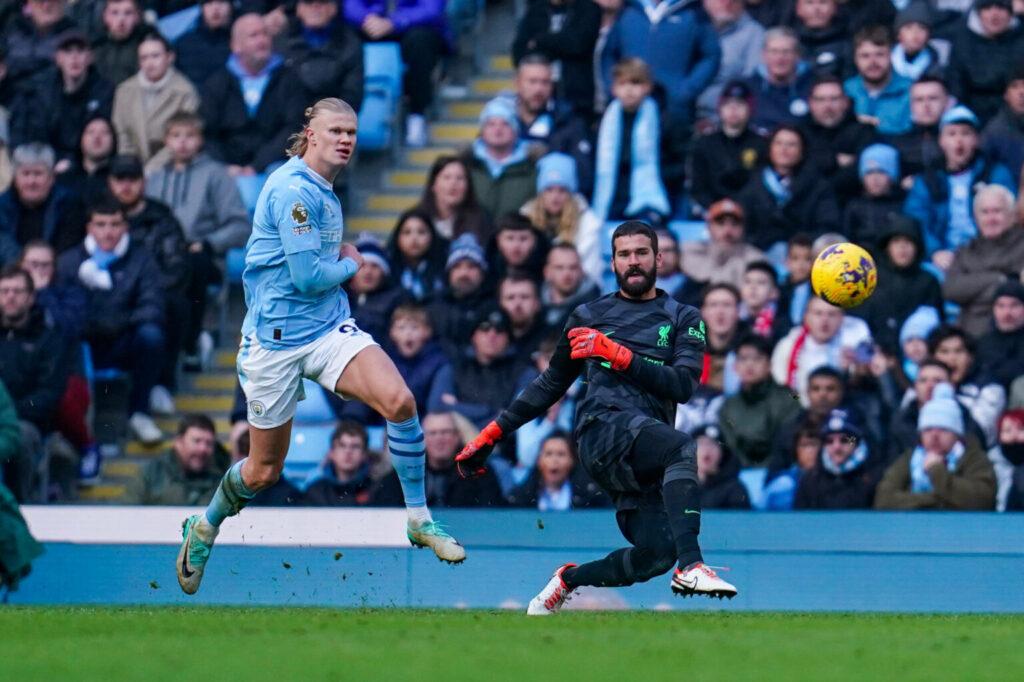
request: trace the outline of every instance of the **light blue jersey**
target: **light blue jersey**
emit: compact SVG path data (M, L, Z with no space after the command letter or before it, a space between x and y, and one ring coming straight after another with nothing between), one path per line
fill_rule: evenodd
M255 335L262 347L272 350L281 350L305 345L319 338L351 315L346 292L337 286L305 294L295 286L286 257L316 251L321 263L337 265L343 232L343 219L341 205L329 182L315 172L299 157L293 157L269 177L257 201L253 229L246 248L243 282L247 312L242 329L243 336Z

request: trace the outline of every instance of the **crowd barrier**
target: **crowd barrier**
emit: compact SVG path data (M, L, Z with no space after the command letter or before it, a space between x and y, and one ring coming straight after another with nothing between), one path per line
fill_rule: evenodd
M186 597L177 587L174 568L182 518L195 510L178 508L37 506L24 508L29 525L47 549L19 590L10 596L13 604L195 604L493 608L522 609L560 563L588 561L624 544L610 511L570 512L440 510L437 515L467 546L469 558L461 567L439 563L428 550L410 550L404 538L404 510L249 509L225 525L198 596ZM630 588L585 590L570 604L574 608L625 608L671 610L768 610L924 612L1024 612L1024 515L981 513L755 513L707 511L704 515L701 539L707 563L731 569L722 575L739 587L740 595L733 602L677 599L669 592L667 575Z

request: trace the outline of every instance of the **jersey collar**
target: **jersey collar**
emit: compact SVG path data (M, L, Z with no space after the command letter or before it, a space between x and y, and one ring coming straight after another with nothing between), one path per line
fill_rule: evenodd
M320 187L325 190L329 191L333 191L333 186L325 178L315 171L300 157L297 156L292 158L294 158L304 175L305 175Z

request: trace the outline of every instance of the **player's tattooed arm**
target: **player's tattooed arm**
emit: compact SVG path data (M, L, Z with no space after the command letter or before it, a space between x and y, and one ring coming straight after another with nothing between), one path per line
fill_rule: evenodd
M658 365L647 361L636 354L625 372L645 389L659 398L672 400L677 403L685 403L690 399L699 384L705 348L704 326L696 309L687 306L677 318L675 329L675 340L672 364Z

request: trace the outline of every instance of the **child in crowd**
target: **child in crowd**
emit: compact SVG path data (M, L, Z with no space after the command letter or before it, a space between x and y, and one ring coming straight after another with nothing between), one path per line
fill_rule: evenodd
M611 90L614 97L601 120L596 151L596 177L593 206L595 212L601 221L614 221L641 217L660 222L672 213L671 203L662 174L661 148L666 131L662 130L658 103L651 97L653 82L648 64L638 58L629 58L618 63L613 69Z
M414 303L407 303L398 306L392 314L389 332L390 345L389 354L416 400L418 414L425 415L431 412L448 410L441 397L445 394L453 394L451 365L441 348L433 339L433 329L426 309Z
M519 213L528 218L536 229L542 232L555 243L567 243L575 245L584 271L595 281L599 280L604 267L601 256L601 222L590 207L586 199L578 190L576 162L572 157L566 154L555 152L546 155L538 161L537 184L537 196L523 205Z
M879 243L889 222L890 214L902 212L903 197L898 184L899 176L899 161L897 149L885 144L873 144L863 150L859 162L859 176L863 187L862 195L851 200L845 209L843 233L853 242L863 246L877 259Z
M801 323L807 301L813 294L810 283L810 275L814 258L812 240L808 234L798 233L788 239L785 263L787 274L780 287L778 308L776 314L779 324L791 327Z
M943 70L939 54L930 44L933 18L932 11L928 3L923 0L911 0L897 16L895 23L897 43L892 49L891 60L893 71L915 82L924 75L938 75Z
M900 330L899 341L902 352L902 361L901 365L902 373L907 381L904 390L910 386L916 378L921 363L929 357L928 351L927 338L941 323L940 317L937 310L930 306L921 306L908 317Z
M816 466L823 443L819 428L814 423L806 422L795 432L793 447L793 464L770 478L764 485L762 502L764 510L779 511L792 510L796 491L802 476Z
M772 340L777 336L775 332L778 296L779 291L774 267L766 261L756 261L747 265L744 273L740 290L741 296L740 316L742 320L746 321L755 334Z
M438 234L428 214L421 209L413 208L400 215L387 247L388 257L395 280L412 299L419 302L427 301L444 288L444 269L448 247L447 241Z

